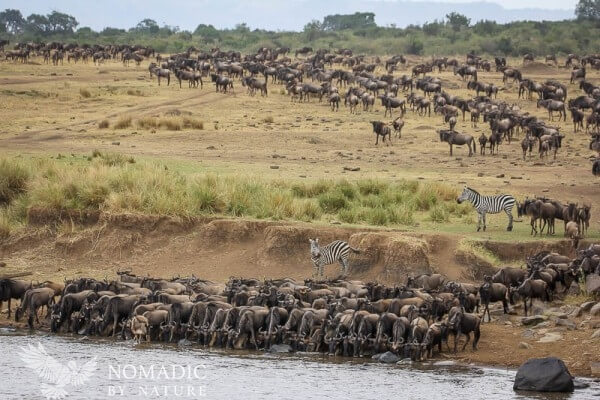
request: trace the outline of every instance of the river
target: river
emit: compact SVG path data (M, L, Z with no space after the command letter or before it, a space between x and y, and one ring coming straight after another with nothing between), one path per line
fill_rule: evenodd
M42 366L57 362L71 375L82 374L82 365L96 357L89 379L82 385L62 384L48 386L56 390L57 385L68 394L68 399L178 399L199 398L236 400L241 398L250 400L257 399L399 399L424 400L447 399L493 400L520 399L592 399L600 393L600 384L587 380L593 386L568 394L541 394L512 391L515 370L469 366L459 366L447 361L401 365L384 365L365 359L353 359L311 354L273 354L258 352L227 352L208 350L198 347L179 347L175 345L153 344L135 345L131 342L40 334L32 334L4 329L0 331L0 356L1 362L0 399L46 399L41 390L44 380L38 377L33 369L28 368L22 358L24 348L41 346L51 359L42 360Z

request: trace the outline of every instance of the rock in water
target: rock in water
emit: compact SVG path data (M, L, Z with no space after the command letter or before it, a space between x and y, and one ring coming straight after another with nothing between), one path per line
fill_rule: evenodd
M292 352L292 347L286 344L274 344L276 345L272 345L268 350L268 352L273 353L285 353Z
M517 372L513 388L515 390L521 390L547 392L572 392L574 389L573 379L563 361L554 357L548 357L546 358L530 359L520 366Z
M400 359L397 355L389 351L379 355L376 359L378 362L385 363L396 363L401 360Z

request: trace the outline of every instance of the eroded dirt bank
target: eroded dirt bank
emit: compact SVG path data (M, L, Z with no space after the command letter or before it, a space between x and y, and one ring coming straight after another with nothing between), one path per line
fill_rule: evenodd
M439 272L451 279L464 280L479 280L486 273L493 271L492 265L477 252L460 247L461 235L407 232L283 222L221 219L212 218L185 220L172 218L129 214L85 213L49 213L43 210L31 209L28 217L29 225L23 232L0 242L0 259L7 263L6 272L31 271L33 279L63 279L84 274L98 278L114 274L119 269L128 268L137 274L168 278L193 274L208 279L221 282L232 276L255 277L289 277L301 279L312 275L308 239L318 237L323 245L335 239L348 240L352 246L361 250L360 254L351 257L351 277L355 279L375 280L391 284L404 282L408 274ZM565 254L569 251L567 241L556 240L513 243L481 241L477 245L504 263L519 265L527 256L543 249L558 251ZM338 265L326 268L326 275L335 276L339 273Z

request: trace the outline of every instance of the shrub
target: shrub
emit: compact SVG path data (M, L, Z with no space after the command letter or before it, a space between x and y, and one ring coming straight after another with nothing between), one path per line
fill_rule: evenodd
M438 202L438 194L432 185L425 184L421 186L417 192L414 197L416 208L421 211L427 211Z
M0 205L11 203L17 196L26 191L27 186L30 176L29 169L19 161L6 159L2 159L0 162Z
M204 125L203 121L189 118L183 118L183 124L184 128L189 128L193 129L202 130L204 129Z
M105 129L109 128L109 121L105 119L101 121L100 120L98 127L99 125L99 129Z
M311 184L301 183L293 184L291 188L292 192L295 197L305 197L309 198L316 197L328 191L331 185L327 181L321 180Z
M384 226L388 224L389 220L387 210L381 207L377 207L369 210L367 214L367 220L370 224L375 225Z
M337 191L333 192L328 192L321 194L318 198L319 206L327 213L336 213L340 210L348 206L348 202L345 196L341 191Z
M159 127L164 128L168 130L178 131L182 129L181 123L178 120L174 119L166 118L161 118L158 124Z
M157 118L149 117L143 117L145 118L138 119L136 122L137 127L141 129L154 129L158 127L158 123L156 119Z
M429 217L433 222L438 223L449 222L450 220L450 214L447 209L445 205L441 204L442 205L437 205L433 207L429 210Z
M129 116L121 116L114 125L114 129L123 129L128 128L131 126L132 118Z
M371 179L361 180L356 183L361 194L365 196L371 194L377 195L385 189L387 185L383 182Z
M293 203L293 210L294 208L293 217L303 221L312 221L317 220L321 217L322 213L321 209L317 203L313 200L307 199L296 199Z

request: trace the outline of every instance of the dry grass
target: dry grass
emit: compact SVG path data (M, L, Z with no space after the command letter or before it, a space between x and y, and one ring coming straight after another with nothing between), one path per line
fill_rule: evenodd
M127 92L128 95L133 96L145 96L145 94L143 92L138 89L128 89Z
M132 121L132 120L131 116L121 116L115 123L113 127L115 129L123 129L131 127Z
M145 129L147 130L152 129L156 129L158 126L158 122L156 118L150 117L146 117L144 118L138 119L136 122L137 127L141 129Z
M268 116L263 119L264 124L265 123L273 123L274 121L274 120L273 116Z
M187 117L168 117L159 119L154 117L146 117L137 120L136 124L138 128L147 130L159 128L172 131L179 131L185 129L191 129L202 130L204 129L204 125L203 121Z
M161 118L158 122L158 126L161 128L173 131L180 131L182 128L182 124L180 119L172 118Z
M67 162L55 159L27 160L20 162L8 159L0 164L4 170L17 171L11 174L22 177L15 186L23 189L13 190L11 197L23 198L26 205L59 210L87 210L96 209L119 212L128 211L185 217L208 214L258 218L263 219L313 221L323 218L340 220L348 223L381 226L410 225L414 224L415 198L428 189L428 184L409 181L393 183L370 179L353 182L345 180L322 180L312 184L295 184L282 180L273 181L241 176L228 176L205 174L184 174L165 168L163 164L143 161L138 163L131 157L117 153L106 153L94 150L86 163L72 166ZM2 225L22 221L20 212L4 212ZM445 203L441 200L437 207L444 207ZM444 213L451 215L447 208ZM32 171L30 176L25 171Z
M98 125L99 129L105 129L109 128L109 121L107 119L103 119L105 120L100 121Z
M203 130L204 128L204 123L203 121L185 117L183 119L183 124L184 128L188 129L192 129Z

